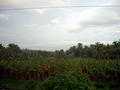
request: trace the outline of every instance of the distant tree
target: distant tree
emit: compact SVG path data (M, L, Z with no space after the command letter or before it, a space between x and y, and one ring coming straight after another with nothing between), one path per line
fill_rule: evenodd
M114 41L112 44L114 48L114 54L116 57L116 59L120 59L120 41Z
M0 46L0 59L3 59L4 57L4 49L5 49L1 43Z
M106 59L120 59L120 39L119 41L115 41L111 44L108 44L106 45L99 42L98 42L94 44L92 44L89 46L85 45L84 47L82 43L78 43L77 46L73 46L68 49L69 50L64 51L63 49L54 51L54 52L49 51L37 50L33 50L25 49L21 50L19 46L15 44L10 44L6 47L4 47L1 43L0 46L0 59L18 60L22 60L29 59L35 60L46 57L49 58L49 57L54 58L62 58L69 57L67 58L76 57L89 57L93 58Z
M3 49L4 48L2 44L0 44L0 49Z
M76 46L73 46L69 48L69 51L68 49L66 53L68 57L76 57Z
M6 51L7 51L7 52L9 59L13 60L21 58L20 57L21 51L18 45L14 44L9 44Z
M21 51L19 46L15 44L9 44L8 47L8 49L12 50L11 51L16 53L20 53Z
M82 43L78 43L77 48L77 50L76 51L78 56L82 57L83 50L83 46Z

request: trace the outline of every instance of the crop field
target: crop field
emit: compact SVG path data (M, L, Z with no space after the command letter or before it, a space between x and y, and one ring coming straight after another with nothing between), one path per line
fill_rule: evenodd
M120 28L120 0L0 0L0 90L120 90Z
M81 58L55 59L51 59L43 58L45 59L37 60L31 60L21 61L1 60L0 63L0 83L1 83L0 87L7 88L24 89L33 90L97 90L110 90L108 89L119 90L120 88L120 60L99 60L87 58ZM17 84L18 81L18 87L14 87L15 83ZM9 82L13 83L12 87L10 86ZM19 86L24 83L25 84L21 86L23 87L19 87Z

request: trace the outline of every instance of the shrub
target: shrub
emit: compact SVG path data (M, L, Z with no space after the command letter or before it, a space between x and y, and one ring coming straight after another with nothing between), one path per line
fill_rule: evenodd
M94 90L95 89L92 83L86 75L82 75L76 76L78 77L71 75L67 75L69 76L63 76L54 78L50 78L46 80L42 83L41 84L40 86L41 90Z

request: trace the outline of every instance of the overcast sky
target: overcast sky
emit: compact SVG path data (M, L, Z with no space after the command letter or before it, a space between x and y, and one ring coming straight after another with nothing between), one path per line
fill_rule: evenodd
M36 49L49 50L64 49L68 49L70 46L75 45L79 42L81 42L86 45L97 42L107 43L111 43L112 41L119 40L120 38L120 7L77 7L75 8L46 8L30 10L11 10L4 11L0 10L0 43L4 44L5 45L9 43L13 43L17 44L22 48ZM96 5L94 6L103 5L120 5L120 0L0 0L0 8L23 8L28 7L26 8L36 7L40 7L45 6L49 7L60 6L58 7L67 6L87 6Z

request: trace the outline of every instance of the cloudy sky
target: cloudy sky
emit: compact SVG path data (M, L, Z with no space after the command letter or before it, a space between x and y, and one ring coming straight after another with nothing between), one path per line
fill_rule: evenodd
M14 10L0 10L0 43L4 44L5 45L9 43L14 43L18 44L21 48L38 49L47 50L64 49L68 49L70 46L75 45L79 42L81 42L86 45L97 42L107 43L111 43L113 41L120 39L120 7L77 7L75 8L48 8L34 9ZM52 7L73 6L93 6L116 5L120 5L120 0L0 0L0 9L7 8L5 9L16 8L27 8L48 7Z

